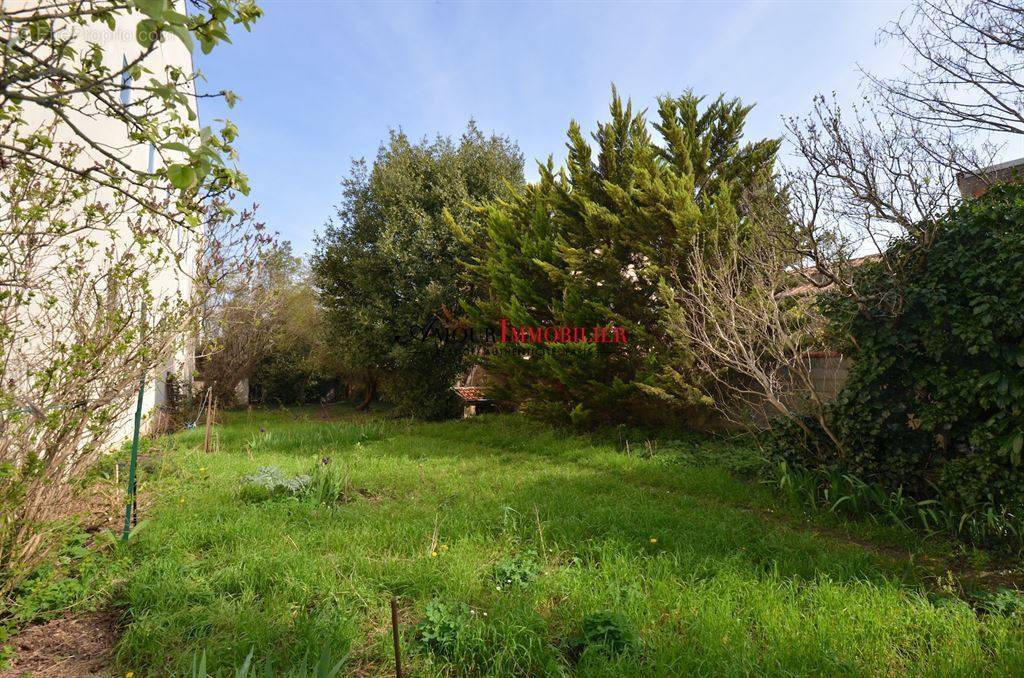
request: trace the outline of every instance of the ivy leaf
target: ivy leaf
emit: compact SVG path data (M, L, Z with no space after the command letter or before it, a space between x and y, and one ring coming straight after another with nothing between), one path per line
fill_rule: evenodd
M192 187L197 182L197 176L195 171L192 167L182 164L172 164L167 169L167 174L168 178L175 187L184 190Z

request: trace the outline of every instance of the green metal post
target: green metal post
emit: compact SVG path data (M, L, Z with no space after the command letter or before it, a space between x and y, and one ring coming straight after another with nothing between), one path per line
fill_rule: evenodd
M124 526L122 540L128 540L131 527L131 519L136 499L136 475L138 451L142 413L145 379L145 373L140 381L135 414L133 437L129 470L128 487L128 500L126 504Z

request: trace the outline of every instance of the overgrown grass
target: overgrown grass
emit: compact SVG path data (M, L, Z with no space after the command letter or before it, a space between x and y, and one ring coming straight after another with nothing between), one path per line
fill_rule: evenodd
M344 659L345 673L385 674L393 670L388 599L398 595L406 666L410 675L787 675L802 674L1013 675L1024 668L1024 624L1013 599L980 611L952 596L936 596L924 583L926 573L898 552L917 552L922 546L904 535L877 531L886 548L865 548L782 510L768 488L735 477L756 465L753 454L737 443L692 439L652 442L638 440L573 437L509 415L430 425L352 417L325 422L312 410L229 414L216 433L217 452L202 454L202 431L189 431L172 439L163 466L143 475L141 492L158 497L128 552L133 564L122 585L127 622L117 652L118 669L142 675L191 675L198 657L212 675L231 675L252 653L252 664L281 676L320 657L325 665ZM306 490L252 499L241 479L269 465L289 476L321 474Z
M766 474L784 495L801 505L855 519L869 521L932 537L949 538L967 545L976 546L1016 557L1024 552L1024 516L1006 506L996 508L992 506L970 510L940 499L916 499L904 493L902 489L892 490L865 482L853 476L830 470L809 470L792 467L783 461L778 463Z

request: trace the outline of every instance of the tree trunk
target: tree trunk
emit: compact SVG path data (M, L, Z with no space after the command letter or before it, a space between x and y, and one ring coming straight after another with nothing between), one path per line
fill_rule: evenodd
M372 374L368 374L366 380L363 401L356 407L356 411L367 411L376 393L376 379Z

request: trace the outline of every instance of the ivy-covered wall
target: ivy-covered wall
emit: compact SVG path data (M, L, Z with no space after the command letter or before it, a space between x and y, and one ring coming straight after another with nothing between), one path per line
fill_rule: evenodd
M965 507L1019 505L1024 499L1024 187L1002 185L976 200L966 201L940 221L891 246L882 260L865 264L857 270L855 287L860 301L825 294L820 302L841 350L854 359L849 379L828 413L842 448L821 439L787 446L783 454L806 466L833 469L890 487L900 486L918 496L941 496Z

